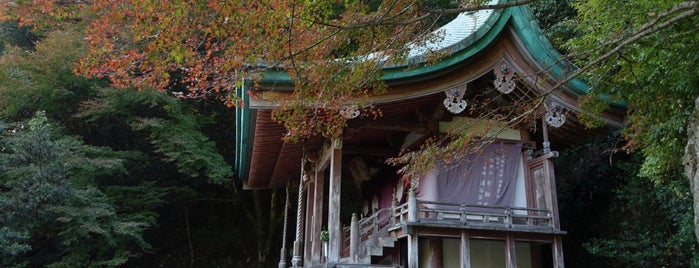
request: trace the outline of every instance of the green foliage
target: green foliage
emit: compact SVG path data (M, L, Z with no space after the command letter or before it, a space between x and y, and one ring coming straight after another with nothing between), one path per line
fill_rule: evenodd
M15 21L0 21L0 55L9 47L15 46L27 50L34 48L34 42L38 41L38 37L31 32L29 28L25 26L21 26Z
M592 126L599 125L598 115L613 102L623 103L628 106L627 128L623 131L628 141L627 148L641 150L646 157L640 175L662 181L673 174L668 174L681 163L681 153L686 142L686 126L695 99L699 94L699 84L698 73L699 55L694 46L697 40L696 24L698 20L695 16L681 19L666 28L651 32L638 31L669 21L680 15L680 12L666 14L662 13L683 1L620 1L606 0L554 1L543 0L534 4L536 14L542 27L555 46L571 52L578 66L585 66L623 42L638 38L608 59L601 62L583 77L591 87L590 95L582 99L581 106L589 112L580 115L581 120ZM648 23L656 20L654 24Z
M97 98L84 103L80 116L86 118L88 122L116 120L126 123L134 131L146 134L156 153L162 155L162 161L174 163L180 173L193 177L204 176L214 183L228 183L232 175L232 169L217 151L214 143L201 132L201 125L208 122L207 118L197 115L197 111L187 107L183 101L171 96L163 94L157 91L147 90L136 91L110 88L100 89Z
M681 12L665 14L664 12L682 1L632 1L588 0L574 2L578 17L576 30L582 34L580 38L570 39L564 45L578 56L577 66L584 66L627 40L637 40L621 48L616 54L600 63L585 77L592 89L591 94L625 101L628 106L627 126L623 134L629 139L628 148L641 150L645 156L641 175L661 181L673 176L672 171L681 164L681 153L686 143L686 128L694 101L699 94L699 53L696 49L697 35L696 26L699 20L696 16L679 19L668 27L651 32L638 31L646 27L660 24L681 17ZM657 20L655 24L647 23Z
M68 199L72 190L66 176L67 171L60 161L61 157L58 151L60 147L51 137L44 120L38 118L27 122L29 131L24 135L25 124L21 124L2 133L7 135L6 144L0 156L0 183L2 183L0 203L1 210L4 212L0 221L7 235L0 240L13 245L8 251L14 254L23 253L30 249L29 240L32 229L46 223L41 221L51 217L51 210L44 204L52 204L61 203Z
M327 242L329 238L329 234L327 230L322 230L320 233L320 238L319 236L320 241Z
M597 256L609 258L615 262L617 267L686 267L699 265L699 247L695 238L694 233L692 206L692 198L687 180L683 179L679 172L675 175L679 178L667 183L654 183L646 178L639 176L638 170L642 159L636 159L632 162L622 163L619 167L622 172L619 187L614 191L615 197L609 215L618 225L613 231L593 238L584 245L586 249Z
M0 117L11 121L29 118L36 111L43 110L51 118L60 121L78 133L89 130L82 120L74 117L84 101L85 114L90 116L90 122L100 119L122 119L135 130L146 134L164 161L175 163L179 171L191 177L207 176L210 181L220 183L228 181L232 174L231 169L217 152L213 143L200 132L201 124L208 122L205 117L197 115L197 111L188 108L184 102L173 97L149 90L142 91L105 89L104 81L78 77L73 74L73 65L78 58L84 54L84 45L82 35L75 31L64 30L50 32L41 42L37 43L35 51L24 51L16 48L6 52L0 59L0 105ZM83 161L92 161L92 164L107 165L114 165L92 154L85 159L75 159L74 163L79 164Z
M580 120L586 127L591 128L603 127L607 123L602 116L600 116L603 112L609 108L611 103L608 99L603 96L595 94L589 94L578 98L579 107L581 107L583 111L577 115Z
M575 26L577 24L576 11L572 6L572 3L576 0L539 0L534 2L530 5L538 21L540 27L544 29L544 33L549 41L553 44L556 45L559 50L565 51L565 48L562 46L567 40L579 37L580 33L576 31Z
M27 51L17 47L9 49L0 58L0 96L0 118L12 121L28 119L37 111L42 110L51 118L64 121L68 121L73 113L77 112L80 102L89 97L92 89L100 84L100 80L90 80L74 76L72 72L73 64L84 52L81 34L74 31L66 30L49 33L41 42L35 44L35 51Z
M116 185L104 186L104 192L109 198L114 205L118 214L122 215L126 220L137 222L144 222L152 225L156 224L156 219L159 215L154 210L163 205L165 196L170 188L157 187L154 182L144 182L137 185L131 185L127 186L121 185Z
M63 30L49 33L31 50L11 48L0 57L0 120L14 123L0 127L0 144L5 151L15 144L10 131L17 133L28 128L26 121L37 111L46 110L46 116L66 133L79 136L88 144L111 147L85 146L81 140L52 131L50 138L66 156L52 163L57 175L66 174L56 179L67 185L65 196L52 205L36 210L47 215L40 218L44 220L29 229L29 219L19 221L16 214L9 219L4 208L0 208L0 247L2 255L0 266L42 266L67 267L102 266L154 266L189 263L189 254L179 254L181 250L188 250L186 240L191 239L196 248L198 241L218 241L210 244L199 242L201 263L218 263L225 258L230 258L230 247L245 248L243 234L222 235L231 229L242 230L258 224L249 224L237 211L250 203L247 198L232 206L228 201L213 206L208 202L195 202L189 217L207 219L201 222L192 221L192 238L184 235L181 204L202 198L206 200L225 200L231 198L231 193L221 186L211 186L208 181L229 183L232 176L231 168L219 153L211 137L224 144L231 139L233 125L225 121L234 118L224 106L201 102L187 102L159 92L109 89L104 80L79 78L72 73L73 63L83 54L82 35L76 31ZM26 166L2 165L0 177L29 173L31 169ZM3 182L0 186L0 195L25 192L8 188ZM179 255L183 258L152 258L152 256ZM51 197L53 192L27 196ZM61 189L36 182L53 191ZM232 154L233 148L220 149ZM5 226L5 219L14 224Z
M111 199L96 187L90 186L84 182L94 182L97 177L124 171L121 159L108 158L110 149L87 146L73 137L61 135L48 121L44 113L40 112L30 120L3 127L2 150L0 154L0 212L0 224L2 228L0 232L0 248L3 266L89 267L98 266L117 266L127 261L129 257L150 247L142 238L143 232L154 223L154 215L134 215L117 213ZM101 154L103 158L74 164L76 159L86 159L92 154Z
M692 209L692 199L687 179L683 178L678 166L673 173L675 178L668 178L667 182L656 183L639 175L640 168L645 160L642 154L627 155L617 147L621 142L616 134L605 137L600 137L587 144L564 151L556 162L557 183L562 229L568 231L564 243L567 265L573 267L686 267L699 264L699 247L693 234Z
M108 197L98 189L90 187L85 189L75 191L71 199L65 205L54 207L53 212L60 216L55 221L62 225L60 229L56 230L60 243L57 248L63 257L57 262L48 265L48 267L115 266L123 264L128 260L128 256L150 249L150 245L143 240L142 236L144 231L152 225L153 220L147 221L135 221L122 219L118 216L114 207L109 201ZM86 243L91 245L86 248Z

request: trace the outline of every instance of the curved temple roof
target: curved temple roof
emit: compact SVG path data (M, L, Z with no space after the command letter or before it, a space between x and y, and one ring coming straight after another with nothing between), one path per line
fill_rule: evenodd
M475 39L477 32L485 25L488 20L495 12L491 9L486 9L473 12L466 12L458 14L454 19L433 32L433 34L439 35L438 39L428 42L422 46L411 46L408 57L407 62L387 67L403 67L410 64L417 64L425 62L426 54L432 51L458 51L468 46L470 40ZM499 0L491 0L488 4L496 4Z
M506 29L508 25L535 69L544 71L552 80L565 78L570 71L572 67L549 42L540 29L536 20L528 6L516 6L511 8L461 13L452 21L437 30L441 33L443 38L433 42L427 43L425 47L416 47L411 51L407 62L388 66L384 70L383 79L388 82L413 81L448 70L470 59L478 53L493 45L498 36ZM255 131L253 122L255 117L251 110L259 107L251 107L248 94L244 90L240 90L237 95L245 102L244 106L237 108L236 131L236 168L239 178L246 179L250 168L250 159ZM564 86L563 91L572 96L584 95L587 91L587 86L583 80L573 79ZM287 74L279 70L267 72L262 82L274 84L290 84L291 80ZM447 52L447 56L434 64L425 64L425 55L429 50ZM508 0L491 0L488 4L504 3Z
M384 75L384 80L391 80L403 78L429 72L430 68L424 69L425 66L418 68L410 68L413 70L420 69L415 72L405 71L405 67L426 63L427 54L431 52L444 52L448 55L469 48L471 44L483 37L493 26L500 17L502 10L485 9L476 11L460 13L451 21L431 33L439 37L426 43L421 46L413 45L408 53L408 61L387 65L385 67L386 75ZM291 83L290 77L282 70L273 70L266 72L262 82L269 83ZM491 5L501 2L507 2L507 0L491 0L487 4Z

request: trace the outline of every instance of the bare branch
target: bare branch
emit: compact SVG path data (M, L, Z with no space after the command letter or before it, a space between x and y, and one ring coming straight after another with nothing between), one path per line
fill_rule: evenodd
M501 9L518 6L525 5L536 1L538 0L519 0L521 1L507 2L502 4L484 5L480 5L458 8L452 8L430 9L424 9L425 12L433 14L454 14L459 13L476 11L483 10L488 10Z
M405 12L407 8L403 10L396 15L386 18L382 15L379 19L368 22L349 25L342 25L319 21L310 21L310 22L321 25L331 27L343 29L355 29L379 26L401 26L413 24L424 20L436 14L439 15L453 14L483 10L490 10L501 9L524 5L537 1L538 0L520 0L522 1L509 2L501 4L485 5L479 5L467 7L457 8L422 9L420 10L426 14L424 14L409 20L403 21L394 21L393 18L397 17Z

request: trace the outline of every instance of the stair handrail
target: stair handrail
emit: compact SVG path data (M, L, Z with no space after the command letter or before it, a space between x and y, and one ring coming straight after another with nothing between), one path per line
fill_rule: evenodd
M357 221L357 229L358 233L357 236L359 244L357 250L356 250L358 257L363 257L366 253L366 248L379 240L377 234L384 232L391 226L390 219L394 217L396 208L390 207L386 207L378 210L368 217L363 218ZM344 237L343 237L345 248L342 252L349 253L351 250L351 238L353 235L351 226L343 228ZM356 256L351 256L349 257L353 258Z

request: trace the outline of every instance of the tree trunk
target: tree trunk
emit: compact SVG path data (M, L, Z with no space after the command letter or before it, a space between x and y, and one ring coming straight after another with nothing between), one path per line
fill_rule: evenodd
M694 218L695 234L698 242L699 240L699 96L695 101L695 107L692 115L689 121L687 130L688 140L683 159L684 168L687 176L690 182L690 187L693 197Z

